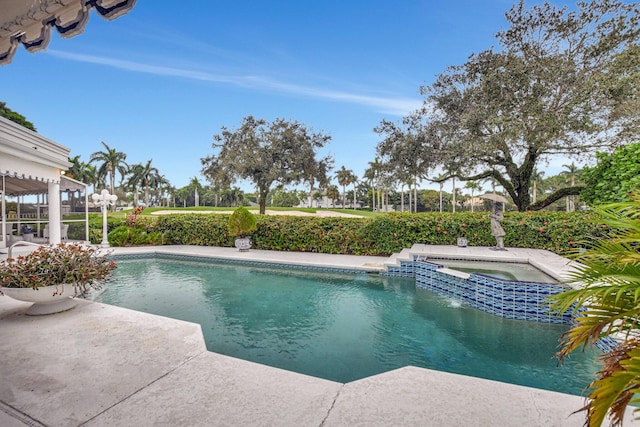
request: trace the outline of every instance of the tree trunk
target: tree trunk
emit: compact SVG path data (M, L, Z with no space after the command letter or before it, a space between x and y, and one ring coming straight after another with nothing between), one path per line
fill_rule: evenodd
M413 199L414 205L414 213L417 213L417 203L418 199L417 194L417 180L414 176L413 188L414 196L414 201Z
M376 212L376 194L375 187L372 186L372 191L371 189L372 195L372 211Z
M111 194L113 195L115 191L115 176L113 171L110 171L110 184ZM111 205L111 209L114 213L116 209L116 207L115 203Z
M261 214L265 214L266 212L266 206L267 198L269 191L268 189L260 189L259 192L259 213Z
M474 191L472 188L471 193L471 204L470 202L471 207L471 211L473 214L474 210Z
M456 211L456 190L455 175L452 179L452 212L455 213Z
M356 210L356 183L354 180L354 185L353 202L353 209Z

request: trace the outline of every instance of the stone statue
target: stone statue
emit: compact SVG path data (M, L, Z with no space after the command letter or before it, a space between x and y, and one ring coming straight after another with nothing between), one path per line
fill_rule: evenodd
M504 239L505 232L500 223L504 218L500 206L497 202L494 202L493 207L493 213L488 215L491 220L491 231L492 235L496 238L496 246L489 249L496 250L506 250L504 246L503 237Z

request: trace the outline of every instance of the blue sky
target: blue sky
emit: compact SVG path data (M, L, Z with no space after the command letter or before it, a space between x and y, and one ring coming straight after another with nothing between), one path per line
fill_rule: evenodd
M395 121L421 105L420 86L430 84L447 66L462 64L470 54L497 45L493 35L507 26L504 16L512 1L330 0L319 2L284 1L184 2L191 5L178 10L176 1L138 0L131 12L113 21L106 21L93 12L83 34L67 40L54 31L47 51L30 54L20 47L11 64L0 68L0 100L33 122L41 134L71 148L71 153L87 162L91 153L102 149L101 141L127 154L128 163L143 163L148 160L177 187L183 187L194 176L200 177L201 158L212 153L211 139L223 126L235 129L246 115L272 120L279 117L302 122L310 128L333 136L323 153L334 155L336 171L343 165L361 177L369 161L374 159L379 136L372 130L383 119Z

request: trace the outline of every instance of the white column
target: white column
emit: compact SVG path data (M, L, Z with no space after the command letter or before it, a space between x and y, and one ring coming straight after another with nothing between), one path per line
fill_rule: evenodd
M90 242L89 233L88 207L88 203L89 199L88 192L88 186L85 186L84 193L85 191L85 239L87 244L91 243Z
M61 241L61 204L60 187L59 183L49 182L48 185L48 202L49 224L49 243L54 244L59 244Z
M3 175L2 180L1 205L1 226L2 232L1 230L2 237L0 243L0 248L4 248L8 246L7 241L8 236L6 232L6 213L5 190L5 178Z

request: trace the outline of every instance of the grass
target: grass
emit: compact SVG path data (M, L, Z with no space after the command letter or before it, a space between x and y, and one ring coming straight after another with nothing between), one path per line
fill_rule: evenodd
M380 213L372 212L363 210L343 209L313 208L280 207L271 207L269 206L265 209L272 211L295 211L313 214L317 213L319 211L329 211L342 213L346 214L357 215L364 217L371 217L380 215ZM193 206L189 207L152 207L144 209L141 215L150 215L155 212L168 210L187 213L195 211L204 212L230 212L234 210L234 207L223 207L201 206L196 207ZM259 211L258 207L248 206L247 209L255 213Z

